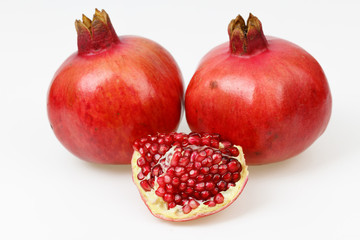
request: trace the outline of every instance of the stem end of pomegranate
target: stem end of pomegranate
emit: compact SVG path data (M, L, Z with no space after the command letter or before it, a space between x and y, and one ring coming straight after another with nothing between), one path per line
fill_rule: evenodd
M262 29L262 25L258 18L250 13L248 18L246 24L243 18L239 14L235 19L231 20L230 24L228 26L228 32L230 40L230 50L233 54L240 55L248 55L268 49L267 48L268 43Z
M83 14L82 16L82 20L76 20L75 25L78 37L78 53L81 54L93 53L107 48L111 46L112 44L120 42L120 41L112 25L109 17L105 10L100 11L97 9L95 9L95 13L93 16L93 20L90 19Z

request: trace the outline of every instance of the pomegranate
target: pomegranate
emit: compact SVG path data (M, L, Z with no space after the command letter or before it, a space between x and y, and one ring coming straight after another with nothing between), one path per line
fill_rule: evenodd
M264 36L261 22L251 13L246 23L240 15L229 23L228 30L230 41L219 46L210 51L201 61L187 88L185 96L185 108L187 121L192 131L217 132L230 141L243 147L248 165L271 163L289 158L300 153L310 146L325 130L330 119L332 102L331 95L326 77L320 65L310 54L295 44L279 38Z
M134 153L132 159L133 180L137 187L143 200L153 215L162 219L173 221L186 221L213 214L229 206L240 194L247 182L248 172L244 157L242 152L242 148L222 139L219 134L197 133L193 132L189 134L174 133L150 135L134 141Z
M132 142L145 134L152 134L158 132L171 132L176 130L180 122L183 98L183 80L176 63L170 54L163 47L152 41L138 36L117 36L111 23L108 14L104 11L96 10L92 21L83 15L82 21L77 20L75 24L78 36L78 51L70 56L61 66L55 74L48 92L47 110L49 119L55 135L68 150L80 158L92 162L110 164L130 164L132 152Z

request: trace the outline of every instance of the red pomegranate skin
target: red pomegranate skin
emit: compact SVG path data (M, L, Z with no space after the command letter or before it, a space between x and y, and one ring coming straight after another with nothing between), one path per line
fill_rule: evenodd
M134 140L146 134L153 134L160 131L169 132L176 130L180 122L183 98L183 84L181 74L174 60L166 50L156 43L144 38L133 36L122 36L114 43L96 52L80 54L80 50L72 55L64 62L55 75L49 89L47 109L51 126L56 136L67 149L79 158L92 162L110 164L129 164L133 150L132 145Z
M230 141L243 147L246 160L249 165L265 164L284 160L298 154L307 148L324 132L330 119L332 102L329 86L322 68L314 58L299 46L282 39L267 36L267 48L248 54L240 55L232 53L229 49L229 43L225 43L215 48L204 57L190 82L185 95L185 105L187 121L191 130L201 132L217 132Z

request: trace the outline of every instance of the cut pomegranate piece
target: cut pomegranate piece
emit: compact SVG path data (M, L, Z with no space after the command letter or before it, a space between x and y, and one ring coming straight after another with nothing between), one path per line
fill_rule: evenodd
M220 211L230 205L240 194L246 184L248 177L248 171L243 154L242 148L222 139L219 134L193 133L188 134L180 133L160 134L144 137L136 141L133 146L135 150L132 159L133 180L137 187L143 200L153 215L162 219L173 221L186 221L213 214Z

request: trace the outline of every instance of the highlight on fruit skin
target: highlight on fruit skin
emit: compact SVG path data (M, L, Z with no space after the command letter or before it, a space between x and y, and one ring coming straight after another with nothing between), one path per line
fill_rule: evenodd
M221 138L220 134L198 133L193 132L189 134L173 132L169 134L160 133L143 137L135 141L133 146L134 150L131 162L132 166L133 180L138 189L142 199L154 216L169 221L187 221L210 215L220 211L229 206L240 194L247 183L248 175L248 170L241 147L235 145Z

